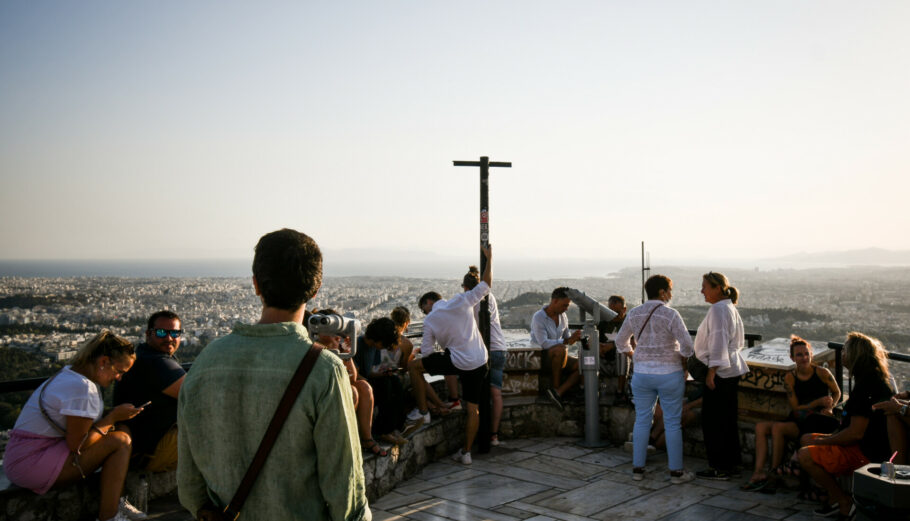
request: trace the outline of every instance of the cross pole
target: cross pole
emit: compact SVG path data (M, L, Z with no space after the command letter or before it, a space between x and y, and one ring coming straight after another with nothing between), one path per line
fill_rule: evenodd
M481 248L489 246L489 167L496 167L512 168L511 162L490 162L488 156L481 156L479 161L453 161L454 166L480 167L480 244ZM479 453L487 453L490 449L490 419L489 372L487 372L481 392L481 398L479 406L480 418L477 440ZM481 301L478 317L478 327L488 351L490 344L490 317L488 296ZM486 270L487 260L481 249L480 258L480 269L481 275Z

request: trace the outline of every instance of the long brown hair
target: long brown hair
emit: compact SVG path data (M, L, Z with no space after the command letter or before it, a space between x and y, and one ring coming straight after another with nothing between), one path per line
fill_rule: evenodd
M878 378L890 387L891 376L888 366L887 353L880 340L855 331L847 334L847 338L844 344L844 355L843 362L845 367L850 371L851 377L855 377L859 380L873 377Z

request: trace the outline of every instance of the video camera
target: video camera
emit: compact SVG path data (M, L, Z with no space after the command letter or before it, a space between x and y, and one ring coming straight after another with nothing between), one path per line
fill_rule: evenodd
M351 350L347 353L337 353L341 359L348 359L356 354L357 348L357 339L360 335L361 329L361 322L357 319L336 314L324 314L318 313L310 316L306 325L311 336L315 338L316 335L330 335L345 336L349 338L351 342Z

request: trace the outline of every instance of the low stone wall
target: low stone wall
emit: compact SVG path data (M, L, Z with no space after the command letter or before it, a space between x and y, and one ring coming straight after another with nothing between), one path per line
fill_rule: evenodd
M387 458L364 454L364 469L368 499L374 500L388 493L399 483L415 475L426 465L457 451L463 441L464 413L453 413L421 428L412 435L405 446L390 448ZM93 520L97 511L98 493L97 473L84 482L50 492L42 497L10 484L0 472L0 518L21 521L74 521ZM585 406L580 400L568 400L562 412L546 399L534 396L516 396L505 399L500 434L503 440L532 437L583 437L585 428ZM602 403L599 408L601 438L619 446L627 440L634 424L635 414L633 408ZM130 473L125 489L137 506L145 507L145 498L152 499L172 493L176 488L176 472L147 475L147 490L141 485L139 473ZM684 432L686 455L705 458L704 442L700 425L696 422ZM754 458L754 422L740 421L740 431L744 463L749 464Z

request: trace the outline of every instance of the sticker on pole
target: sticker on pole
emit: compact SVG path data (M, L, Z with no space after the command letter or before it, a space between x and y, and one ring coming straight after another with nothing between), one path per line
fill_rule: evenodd
M481 213L481 223L487 223L488 221L488 211L486 210L482 210Z
M586 356L582 357L584 358L583 362L585 366L594 366L595 364L595 357L593 356Z

